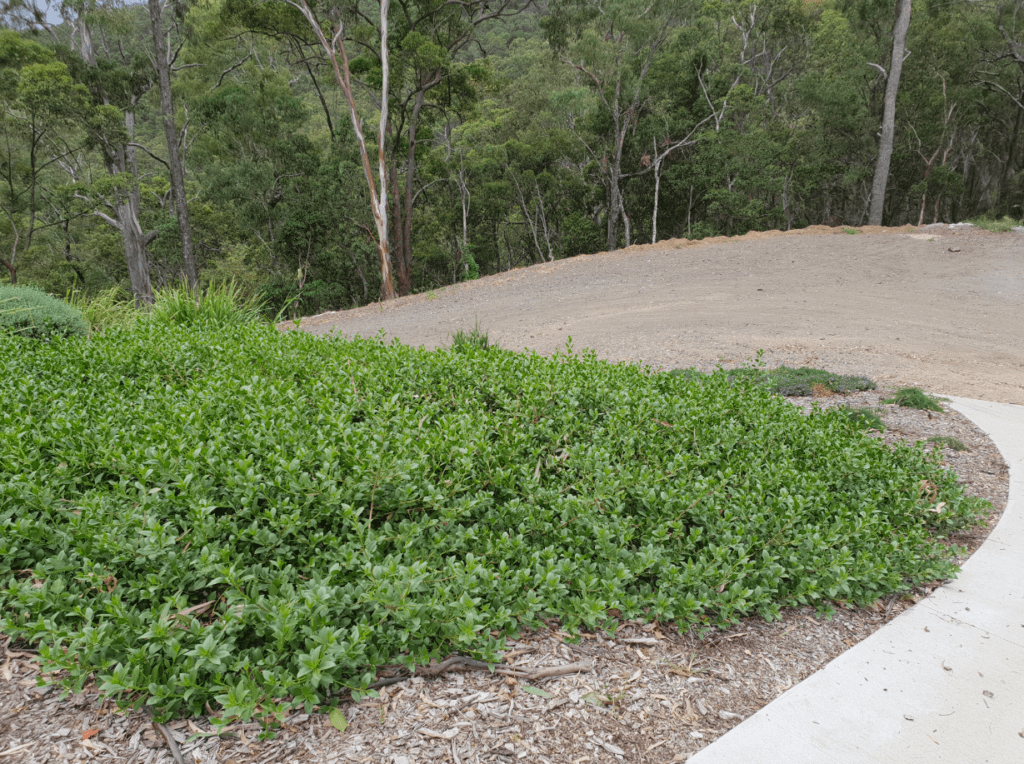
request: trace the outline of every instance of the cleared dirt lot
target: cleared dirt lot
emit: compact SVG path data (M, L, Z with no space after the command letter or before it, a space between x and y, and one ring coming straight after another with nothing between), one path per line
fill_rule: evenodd
M934 393L1024 404L1024 233L997 234L979 230L863 228L851 235L838 228L815 227L795 232L771 232L693 242L678 240L538 265L378 305L302 319L302 331L372 336L381 331L412 345L444 346L453 331L478 326L503 347L552 353L571 336L575 349L592 348L608 360L642 362L665 368L737 365L763 349L767 365L811 365L843 373L858 372L891 385L914 384Z

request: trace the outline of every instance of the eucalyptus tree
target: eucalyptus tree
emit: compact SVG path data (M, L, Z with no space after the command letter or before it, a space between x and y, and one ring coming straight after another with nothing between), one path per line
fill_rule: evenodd
M607 193L606 248L614 251L619 245L619 223L624 223L626 247L631 243L630 219L626 212L621 188L625 143L648 104L647 80L653 64L683 9L680 4L666 0L611 0L607 2L557 2L549 9L550 15L542 22L548 40L563 62L578 73L580 83L592 90L602 107L604 115L610 122L610 145L590 149L600 164Z
M94 214L118 231L122 238L131 289L137 303L152 302L153 296L148 247L161 232L157 229L145 230L141 222L142 202L139 184L139 149L168 167L169 163L136 141L136 113L146 95L161 79L154 66L166 67L164 74L168 79L167 104L170 109L169 79L171 65L181 44L180 40L173 51L154 52L154 34L158 34L161 49L167 32L161 20L155 28L137 8L117 0L62 0L50 4L49 0L17 0L2 7L6 23L17 28L46 31L75 78L89 89L95 106L114 106L123 113L121 129L93 131L94 144L101 154L109 182L94 184L80 196L95 205ZM173 181L175 174L180 181L183 174L180 163L171 172L178 209L186 209L181 184ZM184 268L190 282L195 283L196 269L190 248L184 249ZM86 185L80 162L63 165L76 183ZM175 153L178 139L172 123L167 133L167 152ZM57 26L50 21L49 9L57 12L64 23ZM189 243L187 210L179 223L187 230L183 240Z
M47 219L51 208L46 198L63 180L60 166L88 143L90 131L99 128L110 130L110 110L94 110L87 89L73 80L66 65L58 60L52 51L10 30L0 30L0 180L0 206L6 219L5 234L10 237L8 254L0 257L0 264L5 266L12 284L17 283L19 256L32 248L37 233L53 226L63 225L68 217L61 215Z
M198 283L198 278L184 177L185 172L179 149L179 133L176 124L171 85L171 78L176 51L168 45L165 36L169 39L170 31L164 21L166 5L159 0L148 0L147 4L153 45L151 61L156 72L160 98L160 107L168 157L166 163L169 173L172 198L179 231L183 269L189 287L194 289Z
M413 223L420 143L431 136L430 124L443 124L451 112L466 116L475 104L478 84L486 80L487 71L472 55L481 53L478 32L487 24L519 14L529 7L533 0L396 0L388 20L371 12L377 3L365 0L343 0L339 13L348 23L347 41L353 48L352 73L368 92L379 92L384 70L384 47L375 43L383 35L385 22L390 26L387 56L390 64L388 95L390 101L385 140L389 182L393 190L391 214L398 292L407 295L413 288ZM423 121L429 113L427 131Z
M1024 110L1024 0L1003 0L997 4L996 23L1002 43L995 60L1010 63L1018 72L1010 88L996 81L995 77L986 78L982 82L987 86L999 91L1007 97L1019 108Z
M892 35L892 51L887 72L882 69L886 82L883 117L879 144L878 155L872 187L870 208L868 218L869 225L882 225L885 197L894 142L896 102L899 89L902 69L906 52L906 41L911 19L911 0L899 0Z

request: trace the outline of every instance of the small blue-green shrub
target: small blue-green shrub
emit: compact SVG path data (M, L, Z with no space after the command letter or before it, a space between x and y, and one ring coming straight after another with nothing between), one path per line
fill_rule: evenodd
M35 287L0 285L0 331L24 337L44 340L74 336L87 336L90 327L79 309Z

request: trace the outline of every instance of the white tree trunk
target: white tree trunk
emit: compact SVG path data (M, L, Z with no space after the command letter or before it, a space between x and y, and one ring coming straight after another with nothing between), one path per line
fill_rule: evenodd
M359 147L361 158L370 196L371 208L377 232L377 242L382 281L381 300L389 300L397 296L392 275L387 212L387 173L384 151L384 142L388 110L389 66L387 42L389 0L380 0L382 81L381 116L378 137L378 165L380 193L375 182L360 118L351 85L350 69L343 39L344 27L339 23L332 40L328 41L320 25L305 0L284 0L302 13L309 23L332 62L336 80L346 98L350 117ZM341 61L337 60L340 52Z

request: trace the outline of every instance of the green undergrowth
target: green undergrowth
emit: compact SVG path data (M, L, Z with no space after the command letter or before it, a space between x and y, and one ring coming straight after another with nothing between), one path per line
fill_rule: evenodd
M496 343L492 343L489 338L487 331L481 331L477 325L471 330L458 330L451 335L451 349L456 352L472 352L481 350L485 351L492 348L497 348Z
M203 328L144 323L54 345L0 337L0 631L38 647L44 672L64 668L72 690L94 677L102 693L170 715L202 713L208 702L222 720L271 717L289 707L327 703L328 692L362 691L385 663L419 664L455 652L497 661L507 635L556 617L568 630L613 628L612 608L626 617L709 627L757 614L772 620L783 606L811 605L826 612L837 601L863 603L956 573L953 554L938 538L975 521L983 503L968 497L923 445L890 448L860 431L842 411L815 410L808 416L762 387L718 373L691 379L598 361L592 353L551 358L500 350L429 351L364 339L320 338L256 324Z
M1024 220L1017 220L1005 214L1001 219L986 217L974 218L969 221L976 227L995 232L1007 232L1011 231L1016 227L1024 226Z
M131 295L119 287L114 287L96 294L88 295L80 291L70 290L65 297L65 301L81 311L92 332L98 333L114 326L125 328L131 327L141 314L135 307Z
M762 386L770 392L789 397L812 396L816 386L833 393L844 394L857 391L873 390L877 387L874 382L867 378L855 375L839 375L824 370L805 367L795 369L783 366L772 369L767 369L756 367L745 367L727 370L724 373L728 380L742 380ZM689 379L699 378L705 374L692 369L677 369L669 373Z
M219 326L260 322L263 318L266 302L259 297L245 295L239 284L233 282L213 283L206 286L191 287L181 284L165 289L154 289L155 302L149 310L147 321L164 324L196 326L205 324Z
M954 451L969 451L970 449L960 440L954 437L942 436L935 436L927 438L926 442L930 444L935 445L941 448L948 448Z

